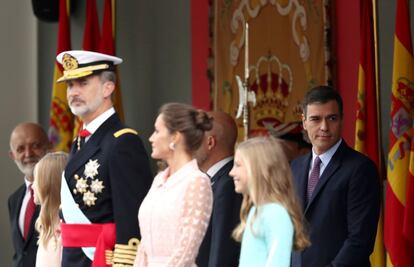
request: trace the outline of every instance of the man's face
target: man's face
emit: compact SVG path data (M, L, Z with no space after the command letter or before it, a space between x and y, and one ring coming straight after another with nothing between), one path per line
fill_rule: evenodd
M73 114L79 117L84 120L90 117L95 117L95 114L104 101L104 86L100 79L99 75L93 75L89 76L76 79L67 81L67 98L69 106Z
M332 100L324 104L320 103L314 103L307 106L306 118L304 115L303 118L303 127L307 132L310 140L313 146L314 152L319 155L322 154L328 150L339 141L342 127L342 114L340 114L338 105L336 101Z
M49 148L49 145L47 140L40 130L32 127L24 127L16 130L12 135L10 141L11 150L10 151L10 156L14 161L21 172L30 180L33 178L33 170L36 164L47 152Z

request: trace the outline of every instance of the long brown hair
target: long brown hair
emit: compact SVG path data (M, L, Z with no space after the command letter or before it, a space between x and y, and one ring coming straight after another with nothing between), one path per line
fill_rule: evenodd
M244 194L240 215L241 222L236 228L233 233L233 237L240 242L246 226L247 216L252 205L259 206L266 203L276 202L285 207L292 221L294 228L293 248L298 251L310 245L309 240L304 228L304 219L297 196L294 189L292 176L289 164L283 151L281 142L272 137L257 137L246 140L238 145L237 150L246 168L248 180L248 194ZM258 212L257 208L252 221L253 224Z
M63 171L66 165L68 156L63 152L54 152L47 154L36 164L34 174L34 182L36 185L36 191L41 207L39 215L35 225L36 229L39 233L39 242L45 246L46 246L49 240L56 237L56 232L58 228L59 220L59 208L61 201L60 197L61 177Z

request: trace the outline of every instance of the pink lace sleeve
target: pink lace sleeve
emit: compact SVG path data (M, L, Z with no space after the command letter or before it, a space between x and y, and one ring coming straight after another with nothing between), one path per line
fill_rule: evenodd
M200 176L193 179L186 190L184 198L183 217L181 220L180 235L178 243L166 266L173 267L178 267L193 266L196 257L200 246L208 226L212 208L212 194L210 182L208 178L204 176Z
M147 261L147 257L145 251L144 246L142 246L142 239L141 242L138 246L137 251L137 252L133 267L145 267L148 265Z

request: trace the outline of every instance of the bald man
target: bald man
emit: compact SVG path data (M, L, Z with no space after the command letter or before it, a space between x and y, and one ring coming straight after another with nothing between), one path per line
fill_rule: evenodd
M33 172L35 164L50 150L51 145L45 132L40 125L34 123L26 122L17 125L12 132L10 138L10 147L9 156L16 164L18 168L24 175L24 183L8 198L8 207L12 238L15 252L13 258L13 267L34 267L36 258L38 235L34 228L35 221L39 212L39 207L35 207L32 201L30 188L33 181ZM35 208L29 214L32 216L26 215L26 211L31 205ZM25 217L27 218L25 227Z
M201 245L196 262L198 267L227 267L238 266L240 248L239 244L232 239L231 235L233 230L240 221L239 216L241 201L241 195L235 193L233 179L228 175L233 165L234 146L237 139L237 127L232 117L226 113L222 112L210 112L209 114L214 118L212 130L206 133L203 143L196 154L197 159L200 169L208 174L211 179L214 200L213 205L213 209L209 225L204 239Z

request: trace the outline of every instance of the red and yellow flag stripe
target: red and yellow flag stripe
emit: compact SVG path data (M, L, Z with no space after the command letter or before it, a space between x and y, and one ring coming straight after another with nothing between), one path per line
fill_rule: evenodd
M409 18L409 10L407 0L397 0L397 6L396 25L394 41L394 57L391 104L391 116L390 147L388 157L388 169L387 174L388 178L386 192L384 236L385 245L387 250L387 266L403 267L414 266L414 236L413 232L414 218L413 210L414 192L413 173L414 175L414 146L413 142L414 98L414 60L412 51L411 36Z
M379 122L380 121L378 109L378 89L376 77L376 59L374 27L375 23L373 9L373 1L360 1L360 61L358 75L358 87L357 110L355 142L355 149L360 152L363 153L376 163L379 172L382 176L381 148ZM378 224L376 239L374 249L370 259L372 267L385 267L385 254L383 238L383 213L381 208L380 218Z
M73 116L68 106L66 95L66 83L56 83L56 80L62 76L63 72L62 66L59 63L55 62L51 103L49 125L49 138L53 145L55 150L69 152L73 139ZM68 7L69 0L59 0L59 21L57 54L64 51L70 50L71 45L70 36L70 29Z

